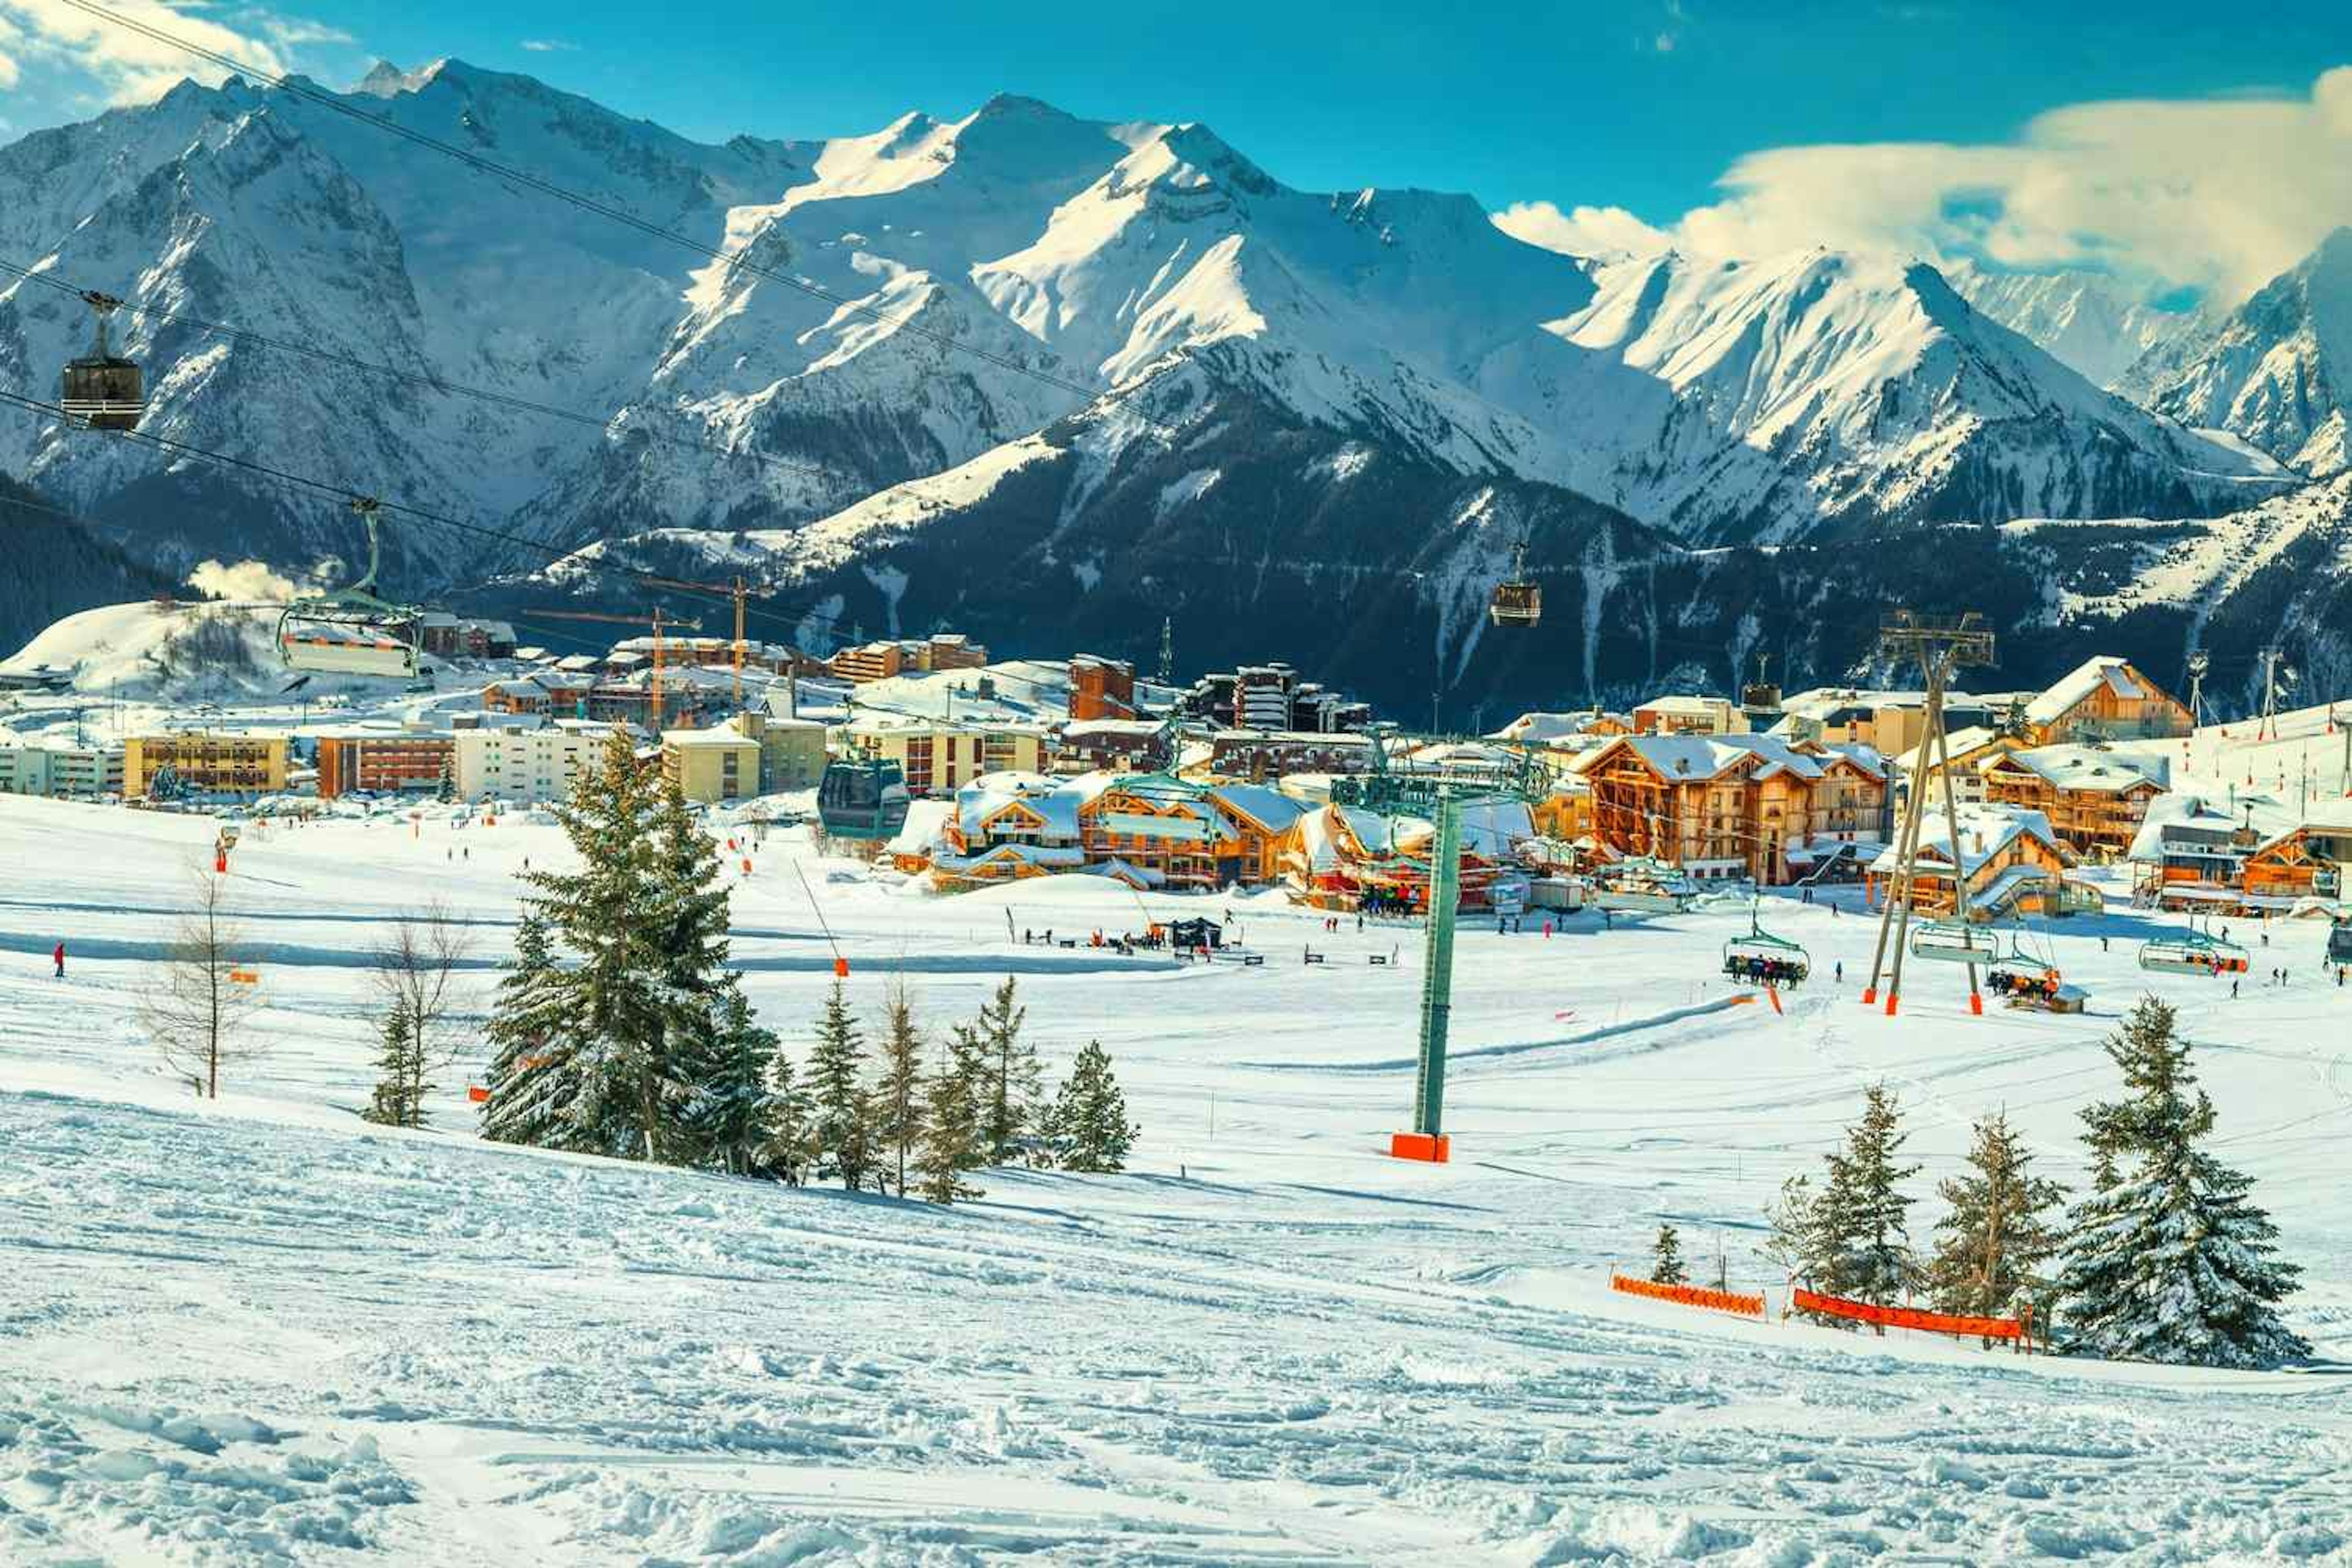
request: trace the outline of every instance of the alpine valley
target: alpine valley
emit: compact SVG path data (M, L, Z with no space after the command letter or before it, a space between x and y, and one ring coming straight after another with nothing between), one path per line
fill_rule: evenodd
M148 434L460 520L468 529L399 522L383 581L404 598L509 614L547 604L643 605L614 562L695 581L746 574L810 646L952 625L1007 652L1077 647L1150 661L1169 619L1184 668L1283 658L1394 710L1441 697L1449 716L1617 698L1679 679L1725 688L1763 653L1792 685L1860 676L1885 604L1985 610L2003 635L1996 687L2042 683L2092 640L2169 676L2196 645L2232 672L2274 639L2332 689L2352 679L2352 231L2233 310L2158 311L2096 276L2010 277L1827 249L1750 258L1561 255L1506 235L1468 195L1292 190L1201 124L1097 123L1007 96L953 123L912 114L862 138L702 145L530 79L446 61L411 73L383 65L337 102L619 208L640 228L559 203L282 88L194 86L0 148L0 262L126 299L115 337L148 368ZM349 571L356 531L335 502L265 475L1 410L0 536L43 575L39 595L0 594L0 644L14 647L58 614L182 577L201 560L259 561L297 577ZM68 292L0 274L0 388L46 401L89 331ZM1497 635L1483 606L1521 543L1545 594L1540 627Z

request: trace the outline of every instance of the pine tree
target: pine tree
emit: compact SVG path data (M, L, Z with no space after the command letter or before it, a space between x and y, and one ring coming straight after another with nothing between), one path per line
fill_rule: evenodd
M377 1124L399 1127L422 1127L425 1123L423 1096L425 1089L422 1053L405 1008L396 1005L387 1011L381 1030L382 1047L378 1057L379 1078L362 1119Z
M1937 1310L1966 1316L2002 1316L2022 1308L2038 1315L2050 1285L2041 1269L2057 1249L2058 1233L2042 1216L2063 1200L2063 1189L2054 1182L2030 1173L2032 1156L1998 1112L1981 1119L1974 1128L1968 1173L1945 1180L1938 1188L1949 1209L1937 1226L1938 1244L1926 1274Z
M940 1069L930 1077L926 1087L922 1135L915 1161L919 1196L940 1205L982 1195L982 1190L961 1180L962 1173L982 1163L977 1138L978 1115L971 1090L973 1081L951 1047L943 1048Z
M909 1153L918 1144L923 1128L924 1102L921 1059L924 1042L904 984L894 985L886 1008L885 1031L880 1047L881 1073L870 1097L869 1116L877 1154L885 1166L882 1173L890 1190L902 1198L906 1193Z
M492 1048L480 1121L483 1136L493 1141L562 1149L586 1148L572 1116L581 1088L572 1011L577 998L555 965L547 921L535 907L527 904L517 931L515 959L501 981L488 1031Z
M1681 1253L1677 1228L1671 1224L1662 1223L1654 1243L1654 1263L1650 1278L1653 1282L1667 1285L1684 1285L1688 1281Z
M702 1101L708 1077L728 1074L727 1017L734 978L727 970L730 915L727 891L719 882L718 844L697 824L677 780L668 780L653 798L650 817L649 887L636 911L657 959L661 1035L655 1052L662 1104L671 1110L674 1146L666 1157L675 1163L725 1164L719 1152L701 1143L688 1123L691 1108ZM737 1091L750 1093L751 1079L732 1078Z
M562 1069L572 1080L562 1110L563 1146L626 1158L668 1161L677 1158L677 1103L666 1054L672 1011L664 978L670 965L645 913L655 886L653 811L627 731L615 727L595 768L583 772L572 799L556 813L582 864L575 871L535 870L524 878L538 894L526 901L578 963L550 970L542 983L561 994L570 1044Z
M737 976L730 976L719 997L709 1059L698 1065L684 1120L685 1131L704 1164L736 1174L769 1174L774 1170L768 1161L772 1128L781 1115L773 1070L780 1054L776 1036L758 1025Z
M842 982L835 980L818 1026L816 1044L810 1058L810 1089L814 1109L814 1141L819 1163L818 1175L838 1174L845 1190L861 1187L872 1165L872 1142L864 1081L864 1047L855 1017L847 1006Z
M2301 1269L2275 1258L2276 1227L2250 1198L2251 1178L2222 1164L2199 1145L2214 1129L2214 1110L2191 1071L2189 1045L2176 1036L2172 1010L2147 998L2105 1047L2123 1074L2128 1097L2085 1111L2086 1141L2115 1166L2116 1184L2087 1197L2071 1212L2058 1291L2063 1299L2068 1349L2104 1357L2231 1367L2263 1367L2310 1353L2308 1344L2284 1325L2274 1307L2293 1290Z
M1016 982L1009 974L981 1010L976 1031L984 1051L986 1077L981 1115L981 1134L988 1163L1003 1164L1021 1152L1042 1094L1043 1071L1034 1046L1021 1038L1026 1009L1015 1005Z
M456 754L454 746L446 757L436 789L436 800L442 804L454 804L458 797L456 766Z
M772 1057L769 1082L770 1092L758 1154L761 1168L773 1173L788 1185L802 1186L809 1174L812 1159L814 1109L808 1093L795 1077L790 1058L779 1049Z
M989 1163L990 1149L982 1127L983 1110L992 1093L991 1060L987 1042L974 1025L959 1023L950 1029L944 1071L958 1079L958 1093L954 1100L966 1121L953 1131L952 1143L961 1151L961 1170L976 1170ZM927 1110L927 1127L931 1118Z
M1066 1170L1088 1173L1119 1173L1140 1129L1127 1119L1124 1097L1116 1081L1109 1058L1097 1041L1091 1040L1079 1051L1069 1074L1050 1109L1039 1120L1038 1149Z
M1824 1263L1817 1249L1816 1207L1819 1200L1811 1178L1801 1173L1785 1177L1778 1199L1763 1211L1769 1229L1762 1250L1767 1258L1779 1265L1789 1278L1811 1280L1821 1276Z
M1908 1246L1906 1215L1912 1200L1899 1185L1917 1173L1917 1165L1899 1166L1895 1162L1904 1141L1896 1100L1882 1084L1867 1089L1863 1119L1848 1131L1846 1151L1829 1159L1830 1180L1824 1189L1821 1219L1830 1253L1830 1289L1835 1294L1880 1305L1895 1305L1922 1279L1919 1263Z

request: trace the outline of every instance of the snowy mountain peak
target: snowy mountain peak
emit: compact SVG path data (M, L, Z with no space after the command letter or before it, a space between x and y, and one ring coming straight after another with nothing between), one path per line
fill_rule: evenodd
M353 94L385 99L420 91L433 81L449 62L441 59L414 71L404 70L388 60L379 58L372 68L352 89Z

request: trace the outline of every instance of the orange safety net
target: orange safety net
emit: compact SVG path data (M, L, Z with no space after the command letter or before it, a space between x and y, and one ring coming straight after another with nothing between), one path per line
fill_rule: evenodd
M1825 1295L1798 1287L1791 1294L1791 1306L1798 1310L1868 1323L1964 1336L2014 1340L2025 1337L2027 1328L2020 1319L1961 1316L1906 1308L1887 1307Z
M1645 1279L1612 1275L1612 1287L1617 1291L1760 1319L1764 1314L1763 1297L1683 1285L1663 1284Z

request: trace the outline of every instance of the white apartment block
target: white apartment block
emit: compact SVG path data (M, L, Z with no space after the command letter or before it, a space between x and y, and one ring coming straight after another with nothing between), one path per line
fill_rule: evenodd
M121 792L124 781L125 749L121 745L63 745L52 743L27 743L0 736L0 794L53 796L96 796Z
M456 782L458 795L467 801L508 800L521 803L560 802L569 798L578 776L593 768L611 731L609 725L580 721L563 721L543 728L462 730L455 732Z

